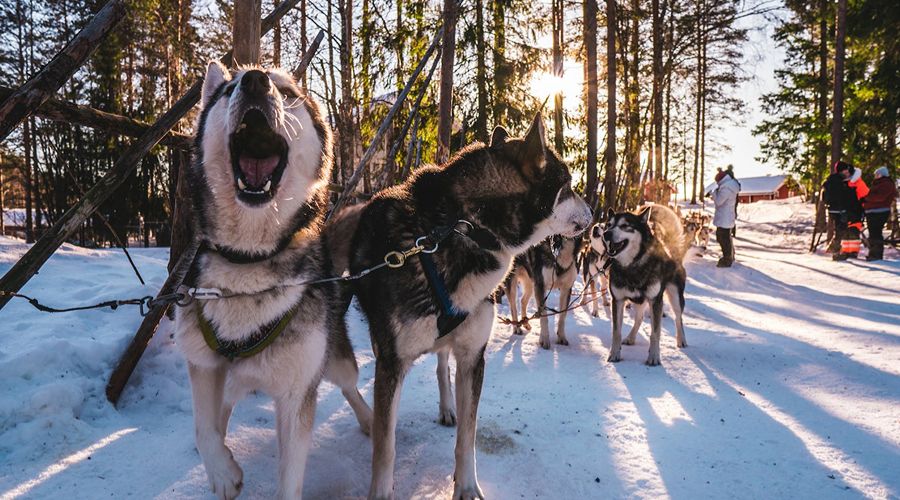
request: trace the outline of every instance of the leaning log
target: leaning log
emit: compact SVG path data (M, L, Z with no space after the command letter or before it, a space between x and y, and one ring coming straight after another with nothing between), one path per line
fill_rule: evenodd
M68 239L95 210L110 197L113 193L134 171L143 157L200 99L202 84L202 79L196 81L184 95L139 138L133 142L105 176L74 206L65 213L0 280L0 290L17 293L39 269L59 246ZM287 0L262 21L262 34L271 30L277 20L296 5L300 0ZM0 310L11 299L11 295L0 297ZM220 59L228 67L231 63L231 52Z
M125 0L109 0L87 25L46 65L11 96L0 104L0 140L5 139L14 128L28 117L57 91L98 47L101 42L123 18L127 10Z
M132 340L126 349L112 373L106 388L106 396L115 407L125 386L156 330L169 305L152 308L146 315ZM158 298L176 292L181 285L194 260L200 244L199 239L195 239L183 252L177 263L160 290L156 297Z
M139 137L148 131L151 125L147 123L120 115L106 112L86 106L72 104L51 97L46 102L33 112L34 116L53 121L69 123L88 127L110 133L112 135L121 135L133 137ZM161 139L160 143L166 145L188 150L190 148L192 137L186 134L170 131ZM0 86L0 102L13 94L14 90L7 87Z
M382 189L388 185L388 183L393 181L394 167L394 159L398 153L400 148L404 142L414 119L417 115L422 101L426 93L441 57L435 57L431 67L427 76L421 85L420 90L407 118L387 157L387 164L378 181L378 189Z
M363 172L378 148L384 135L397 112L404 102L414 83L425 66L428 60L435 51L438 45L444 30L443 26L435 35L428 49L409 78L404 87L380 125L369 146L345 185L342 193L329 213L328 218L337 213L346 202L352 194L361 177Z

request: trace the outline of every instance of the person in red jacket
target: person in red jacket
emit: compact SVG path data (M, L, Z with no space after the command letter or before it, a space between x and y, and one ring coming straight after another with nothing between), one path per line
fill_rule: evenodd
M848 238L841 242L841 255L843 259L850 258L856 258L861 248L861 241L860 236L863 229L863 224L864 214L862 201L869 193L869 189L862 178L862 170L859 168L851 167L850 174L847 184L855 193L856 202L848 212Z
M866 261L882 260L883 256L884 243L883 228L890 215L891 208L898 195L896 185L889 175L887 167L883 166L875 170L875 179L867 196L862 200L869 231L869 251Z

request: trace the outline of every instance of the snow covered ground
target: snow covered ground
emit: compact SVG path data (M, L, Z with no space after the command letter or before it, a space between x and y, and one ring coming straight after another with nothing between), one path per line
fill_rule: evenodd
M594 319L580 309L569 318L570 346L541 351L535 333L520 338L498 324L491 338L479 419L478 458L480 483L489 499L535 498L897 498L900 493L900 268L897 251L888 251L890 261L834 263L825 256L805 254L812 207L790 200L740 206L736 268L716 269L714 252L689 258L686 319L688 349L676 349L671 318L664 319L663 367L646 367L648 321L636 346L624 346L622 363L606 363L611 329L606 315ZM104 398L106 378L140 321L136 308L53 315L41 314L17 299L0 314L0 498L208 498L205 474L194 446L190 396L185 367L165 324L155 336L116 410ZM397 498L448 498L452 490L454 430L438 426L434 356L427 356L412 370L404 387L398 427ZM56 306L152 294L165 278L165 249L133 249L135 260L150 283L140 287L120 251L94 251L65 245L23 291ZM314 447L308 465L305 494L313 499L364 498L368 490L371 447L338 390L326 383L320 389ZM272 401L256 394L237 406L227 441L244 470L244 498L272 498L276 489L277 462ZM365 325L354 310L349 323L360 366L362 394L371 399L374 362ZM18 240L0 239L0 272L5 272L26 249Z

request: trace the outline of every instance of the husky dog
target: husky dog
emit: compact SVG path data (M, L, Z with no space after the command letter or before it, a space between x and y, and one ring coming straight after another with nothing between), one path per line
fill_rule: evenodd
M684 230L690 243L697 246L704 251L707 248L710 237L710 229L709 225L711 221L710 216L693 210L684 220Z
M685 252L684 235L679 218L668 207L652 204L637 214L608 212L606 229L603 234L611 264L609 270L610 289L612 297L612 343L608 360L612 362L621 361L621 333L625 301L634 302L635 325L624 344L632 345L643 316L643 303L649 302L652 314L650 347L647 364L653 366L661 364L659 345L664 293L674 312L676 328L676 340L678 347L687 347L682 320L686 274L682 262Z
M465 148L444 165L421 168L403 184L378 193L361 208L337 217L328 229L327 240L349 241L349 271L356 273L381 263L389 252L410 250L419 241L431 254L412 257L400 268L378 270L351 284L369 324L376 360L374 416L372 429L373 457L370 499L392 498L395 452L395 432L402 381L416 359L427 352L452 353L456 360L456 397L457 433L453 499L484 498L477 480L475 457L476 420L484 373L484 352L496 313L489 297L510 271L515 256L552 234L574 236L585 230L591 219L589 206L571 190L571 177L567 166L547 147L543 122L537 115L524 138L510 138L503 128L494 129L489 146L477 143ZM456 229L439 242L421 238L447 227ZM447 320L463 321L448 331ZM447 302L453 304L448 315Z
M555 235L540 244L531 248L515 259L515 269L507 280L506 291L509 298L511 316L514 321L517 317L516 297L517 293L517 284L522 283L523 293L521 300L521 316L522 326L514 326L514 333L519 335L524 334L523 328L530 331L528 320L527 307L533 293L537 302L540 319L540 346L545 349L550 349L549 320L547 313L546 301L551 290L560 289L559 304L559 311L564 311L556 317L557 343L561 345L569 345L565 332L565 325L572 289L577 276L577 252L581 245L581 238L565 238L559 235Z
M278 494L280 498L300 498L316 403L317 388L323 376L339 386L355 412L364 433L370 430L371 412L356 388L358 371L339 302L336 284L278 287L294 282L324 278L332 274L331 264L320 238L332 161L331 132L318 105L300 91L291 75L279 69L244 68L233 73L215 61L209 64L202 89L202 103L189 178L202 245L187 281L190 286L216 288L232 298L193 302L176 312L175 339L187 360L192 392L196 441L213 493L220 498L235 498L242 488L242 472L223 440L234 403L251 390L262 390L274 398L280 459Z
M581 304L587 312L588 304L592 306L590 312L592 316L599 317L599 300L602 299L602 305L609 315L609 282L606 272L607 265L609 258L603 237L603 231L600 224L594 224L590 230L582 256L582 278L585 285L588 289L582 297ZM600 296L598 299L598 287Z

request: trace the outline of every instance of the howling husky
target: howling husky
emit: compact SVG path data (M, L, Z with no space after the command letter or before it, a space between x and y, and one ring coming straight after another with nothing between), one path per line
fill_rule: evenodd
M510 271L515 256L552 234L574 236L582 232L592 220L588 206L572 190L568 167L546 145L543 121L537 115L524 138L510 138L503 128L494 129L490 145L474 144L461 151L445 165L421 168L402 185L381 192L363 206L343 212L328 229L329 247L333 239L348 252L346 261L354 274L384 261L387 254L412 248L418 242L427 252L394 269L378 269L352 285L368 321L376 359L374 418L372 427L373 459L369 499L392 498L395 452L395 432L402 381L416 359L427 352L452 353L456 360L456 413L458 419L453 499L483 498L476 475L475 452L476 420L484 373L484 353L496 312L489 297ZM447 373L441 376L450 385Z
M633 345L643 317L643 306L648 301L651 307L651 333L649 355L646 364L653 366L660 364L660 351L659 347L663 302L663 294L667 296L675 316L677 347L687 347L682 320L686 274L682 261L687 247L680 219L668 207L652 204L637 214L625 212L616 214L610 208L604 237L608 256L611 260L609 271L610 289L613 301L612 340L608 361L615 362L621 360L621 334L625 302L630 301L635 304L634 311L635 324L624 344Z
M278 491L279 498L301 498L306 457L309 450L319 382L323 376L341 387L365 433L370 430L371 412L356 388L358 371L346 328L335 283L300 286L284 286L333 275L332 266L320 239L332 162L331 132L318 105L299 90L293 78L283 70L241 69L232 74L216 61L208 66L202 92L202 103L189 178L202 245L187 281L190 286L220 289L229 298L193 302L177 311L175 340L187 359L193 399L196 441L213 493L220 498L236 498L242 486L242 471L223 441L234 403L251 390L262 390L274 398L280 459Z

